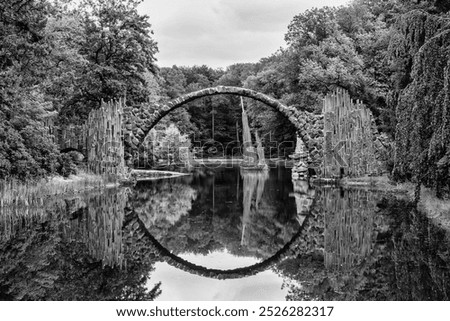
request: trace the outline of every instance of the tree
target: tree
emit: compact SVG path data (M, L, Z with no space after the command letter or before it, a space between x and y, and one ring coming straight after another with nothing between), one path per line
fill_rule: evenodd
M392 30L392 41L389 52L391 65L394 71L394 94L396 106L397 123L396 134L396 163L394 173L398 179L414 179L418 185L424 184L435 188L438 196L450 191L450 164L449 160L450 150L449 142L450 132L448 104L450 100L449 78L450 70L449 50L450 46L450 27L448 23L449 15L444 13L433 13L427 12L423 8L435 12L436 7L434 6L411 10L401 15ZM418 4L424 5L425 1Z
M298 48L309 45L317 45L331 34L333 30L333 22L335 18L336 8L330 7L325 7L321 8L313 8L295 16L289 25L287 34L285 36L285 40L288 45L297 47Z
M125 96L129 104L133 105L145 102L149 93L146 82L145 73L149 71L156 73L155 56L157 49L156 43L152 38L148 17L137 12L137 7L142 0L82 0L80 6L65 13L81 23L83 30L83 37L78 45L79 52L86 61L77 72L78 76L76 80L74 93L66 102L61 111L61 115L64 120L75 117L86 118L89 111L100 106L101 100L110 100Z
M18 1L12 4L3 2L0 5L0 139L0 179L16 177L24 180L36 177L41 177L55 172L59 155L56 147L43 125L44 118L52 115L53 105L46 98L41 84L47 80L48 61L47 57L50 47L45 35L46 19L49 12L49 3L44 0L34 0L32 1Z
M383 55L388 45L387 27L385 22L372 13L363 0L344 7L311 11L296 17L291 23L286 38L292 49L298 52L300 86L309 91L325 94L335 87L343 87L350 91L353 97L361 99L366 102L377 117L379 113L379 108L384 106L383 98L386 94L387 90L385 83L388 77L383 62ZM293 30L300 30L303 32L293 32Z
M152 156L156 164L172 165L173 163L180 162L183 158L189 156L185 154L191 150L191 143L187 135L181 133L179 129L173 124L171 124L162 131L151 130L148 139L150 140Z

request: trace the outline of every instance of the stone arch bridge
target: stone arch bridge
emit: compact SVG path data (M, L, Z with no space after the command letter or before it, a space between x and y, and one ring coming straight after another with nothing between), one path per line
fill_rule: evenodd
M150 112L148 106L142 106L138 108L126 107L124 111L125 130L124 135L125 141L126 157L129 159L134 153L138 153L139 149L148 133L164 116L190 102L200 98L218 95L236 95L251 98L263 103L276 110L287 117L294 125L297 130L297 135L304 143L311 159L311 165L317 168L320 166L323 156L322 148L324 140L323 135L323 115L318 115L304 111L300 111L293 107L286 106L277 100L270 97L264 94L250 89L237 87L225 86L218 86L200 90L186 94L165 104L151 107L157 107L152 109L157 111Z
M288 106L266 95L247 88L218 86L189 93L164 104L144 105L137 107L126 106L123 100L102 104L102 109L92 111L86 123L75 130L64 128L58 138L61 151L70 148L86 152L88 166L97 174L109 173L116 175L124 171L124 159L129 164L138 158L146 137L150 131L164 116L190 102L203 97L218 95L235 95L251 98L264 103L285 116L295 126L297 133L297 144L293 158L296 162L293 168L293 177L302 178L309 175L309 169L314 169L318 176L328 178L337 178L345 176L356 177L367 175L379 175L386 171L386 165L392 149L390 140L387 136L379 133L371 112L362 102L352 100L346 90L338 89L324 97L322 114L314 114Z

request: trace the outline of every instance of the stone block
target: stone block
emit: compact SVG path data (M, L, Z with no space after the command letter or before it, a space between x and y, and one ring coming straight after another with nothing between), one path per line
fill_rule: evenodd
M135 132L137 136L142 137L146 136L145 135L144 131L140 128L137 128Z
M135 149L138 145L139 147L140 141L135 137L133 137L131 141L131 143L134 145Z

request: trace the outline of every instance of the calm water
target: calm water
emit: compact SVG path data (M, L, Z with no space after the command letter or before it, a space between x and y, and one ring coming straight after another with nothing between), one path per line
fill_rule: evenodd
M292 182L289 170L280 167L265 173L242 172L237 168L221 168L198 171L192 175L177 178L140 182L133 188L112 189L69 198L38 200L33 206L1 208L0 227L0 299L7 300L396 300L447 300L450 293L450 243L448 233L411 207L408 203L381 193L355 189L347 190L331 187L313 187L305 182Z

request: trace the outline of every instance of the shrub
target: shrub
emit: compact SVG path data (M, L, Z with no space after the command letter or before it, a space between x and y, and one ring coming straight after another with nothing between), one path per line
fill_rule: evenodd
M68 177L72 174L77 174L77 167L71 154L71 152L61 154L59 161L59 164L58 173L64 177Z
M6 122L0 123L0 179L15 178L22 180L27 180L46 176L55 173L58 165L59 155L59 151L49 135L41 128L35 128L30 125L19 131Z

